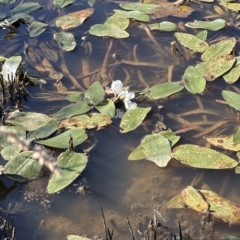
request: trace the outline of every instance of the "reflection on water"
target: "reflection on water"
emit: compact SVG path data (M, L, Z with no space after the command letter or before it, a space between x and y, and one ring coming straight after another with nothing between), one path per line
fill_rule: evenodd
M177 232L178 222L182 224L183 230L188 229L194 238L206 234L206 239L212 239L198 227L202 216L191 210L171 210L166 208L166 203L187 186L191 185L197 188L209 189L230 200L238 203L240 198L239 187L239 177L232 170L222 171L200 170L188 168L173 159L166 168L159 168L153 163L146 161L128 161L127 158L131 150L138 146L144 136L151 133L162 115L166 125L174 131L180 130L185 127L196 125L196 129L185 133L181 133L180 143L197 143L202 145L206 144L199 134L216 123L226 119L227 121L206 134L220 134L219 128L224 134L232 133L239 124L236 112L229 107L216 103L214 99L220 99L220 90L228 88L221 81L216 84L210 82L204 95L196 97L185 91L166 100L151 102L153 109L140 128L133 132L125 134L118 133L119 120L115 119L113 124L105 129L97 132L89 131L91 143L97 141L96 147L89 154L89 161L85 170L75 182L59 193L50 196L46 194L47 177L39 180L16 186L1 203L1 214L8 220L15 215L15 224L17 231L17 239L66 239L68 234L77 234L91 238L98 234L103 238L104 234L101 216L100 205L104 211L107 224L110 229L114 229L114 239L130 239L130 235L125 218L128 217L138 239L141 239L136 230L145 231L153 215L153 206L156 206L167 221L167 224L173 232ZM106 17L111 13L113 8L118 8L117 4L100 2L96 3L94 15L81 26L71 31L75 36L77 41L77 48L72 52L62 52L53 38L53 31L60 31L54 25L54 19L62 14L82 9L88 7L86 2L75 4L59 11L53 8L51 3L46 1L45 9L33 13L34 17L50 24L47 30L37 38L29 39L25 23L18 28L18 34L11 39L4 39L4 35L7 31L1 30L1 55L8 56L19 54L23 56L23 46L26 41L34 51L32 56L24 56L24 64L33 70L37 70L41 77L48 81L46 85L39 87L32 87L28 89L35 98L30 98L28 103L22 104L30 111L36 111L52 114L68 103L63 99L67 92L85 89L98 79L105 87L113 80L120 79L133 90L140 90L158 83L169 81L180 81L185 68L190 64L196 64L200 57L186 52L184 56L173 57L170 53L171 42L174 38L173 33L152 33L159 46L155 46L143 28L139 29L137 23L132 23L129 28L130 38L123 40L114 40L111 48L107 66L108 79L101 78L106 70L103 62L110 44L111 40L87 35L87 44L82 46L82 38L93 24L105 21ZM239 228L215 220L213 235L213 239L217 239L226 234L236 235L239 233ZM197 10L192 17L206 16L204 12L208 14L219 14L209 5L203 9L193 4ZM223 35L235 36L238 31L233 31L229 28L218 33L210 33L209 38L212 40ZM83 184L89 186L91 191L84 196L76 192L78 187ZM190 20L171 18L168 19L178 22L180 31L185 31L184 23ZM10 189L13 184L2 176L1 179L7 186L5 190ZM1 5L1 11L7 12L11 10L9 6ZM114 53L120 57L120 63L110 56ZM51 54L47 56L46 49L54 51L58 55ZM63 73L64 77L59 81L59 73ZM194 112L186 115L187 110ZM158 109L162 104L164 109ZM221 13L223 18L227 16Z

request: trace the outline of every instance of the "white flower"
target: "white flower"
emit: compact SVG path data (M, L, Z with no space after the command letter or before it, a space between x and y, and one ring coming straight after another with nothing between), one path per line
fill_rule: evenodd
M117 99L122 99L127 110L128 109L133 109L137 107L137 104L133 102L129 101L135 97L135 94L131 92L128 92L128 88L123 89L123 85L121 81L122 80L115 80L117 81L113 81L111 85L111 88L114 94Z
M0 174L1 176L4 170L4 168L1 164L0 167Z

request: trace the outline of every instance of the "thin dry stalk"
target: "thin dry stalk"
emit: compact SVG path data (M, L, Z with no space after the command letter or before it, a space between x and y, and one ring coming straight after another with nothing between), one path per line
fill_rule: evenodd
M46 152L45 150L41 149L41 147L39 146L31 146L31 144L30 142L20 138L16 135L14 131L10 130L8 130L3 126L1 126L0 129L0 133L7 136L7 140L12 143L15 144L16 144L22 148L22 150L27 151L34 151L33 158L37 158L38 159L40 164L43 165L45 165L50 171L55 173L58 175L62 174L61 173L60 169L58 167L54 158L49 156Z
M135 239L131 226L128 218L126 218L126 219L130 233L132 237L132 240L136 240Z

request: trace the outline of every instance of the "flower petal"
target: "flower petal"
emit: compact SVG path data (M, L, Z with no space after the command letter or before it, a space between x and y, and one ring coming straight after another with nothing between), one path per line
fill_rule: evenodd
M117 81L113 81L111 85L111 88L115 95L117 95L122 91L122 87L123 85L121 81L122 80L115 80Z
M131 92L127 94L126 98L128 98L130 100L135 98L135 93Z
M125 107L128 111L128 109L133 109L137 107L137 104L134 102L129 101L131 100L124 100Z

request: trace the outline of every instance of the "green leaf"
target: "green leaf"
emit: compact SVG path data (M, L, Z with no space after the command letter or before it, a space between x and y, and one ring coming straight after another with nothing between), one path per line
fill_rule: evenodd
M185 208L185 205L182 198L181 194L179 194L177 195L170 200L169 201L167 204L167 208L179 208L177 209Z
M233 3L225 2L227 3L224 2L219 3L226 8L227 8L231 10L236 12L240 11L240 4L238 3Z
M202 30L204 31L200 31L196 36L198 38L202 40L202 41L206 41L208 32L206 31L208 30Z
M160 6L156 4L139 3L135 2L130 2L132 3L120 3L120 7L121 7L126 10L136 10L140 12L142 12L148 14L152 14L154 10L158 8Z
M185 47L193 51L198 52L203 52L208 48L208 44L204 41L201 40L195 36L190 34L184 33L175 33L175 36L180 43Z
M64 15L58 18L56 22L56 26L62 28L60 29L65 30L77 27L81 25L85 20L93 14L94 10L94 8L88 8L83 10L82 10L67 14L68 15Z
M8 161L10 160L18 154L22 149L22 147L18 145L14 144L13 145L5 147L2 149L1 154L4 159Z
M183 145L178 146L180 147L175 148L172 157L178 160L182 163L189 166L197 168L208 169L227 169L236 167L238 164L235 160L221 153L214 150L208 148L195 145L187 144Z
M106 101L104 101L101 105L95 106L97 110L103 114L105 114L111 117L112 119L115 115L115 105L111 99L106 99Z
M58 120L54 119L51 119L47 124L41 127L34 131L29 132L27 136L27 140L31 141L35 139L40 139L45 138L49 136L53 133L58 129Z
M64 7L70 4L74 3L75 0L54 0L53 3L54 6L63 8Z
M148 26L150 29L151 30L157 30L169 32L174 31L176 31L177 27L178 26L174 23L166 21L165 21L158 23L148 24Z
M240 237L228 236L221 238L221 240L240 240Z
M240 142L240 129L239 127L237 131L233 136L233 141L235 144L239 144Z
M69 235L67 236L68 240L92 240L90 239L85 237L81 237L76 235Z
M202 54L201 58L203 61L207 61L215 57L216 56L221 56L226 55L231 53L236 43L236 39L233 37L223 40L217 43L212 45L206 49L206 51Z
M222 136L214 137L209 136L205 137L205 140L214 146L227 150L236 151L240 151L240 144L238 144L234 143L233 138L233 136Z
M15 2L17 0L0 0L0 3L3 4L11 4Z
M147 114L151 109L151 107L144 108L140 107L136 107L135 109L129 109L124 115L122 119L120 124L121 132L124 133L131 131L137 128L142 122L146 116Z
M238 174L240 174L240 166L237 166L235 169L235 173Z
M29 22L32 17L28 14L23 12L21 13L19 13L15 14L9 18L7 19L10 24L12 24L20 20L22 21L22 20L26 22L26 23L30 23Z
M113 15L107 19L107 21L103 24L111 27L115 27L116 26L122 29L123 30L125 30L129 25L129 21L130 23L129 19L123 18L118 15L119 14L115 14Z
M212 31L217 31L225 27L226 25L226 20L222 19L215 19L217 20L209 21L196 21L196 20L193 22L189 22L184 25L191 28L201 29L204 29Z
M99 82L94 82L89 88L86 92L85 95L84 99L88 104L97 105L101 104L103 102L105 94L105 92L103 88Z
M77 103L71 104L63 108L53 115L53 118L60 120L69 118L73 116L79 115L87 112L91 109L88 105L87 103L82 101Z
M54 39L57 40L61 48L66 51L72 51L76 46L76 42L73 34L71 33L63 32L59 32L61 33L55 33L54 35Z
M195 68L191 66L189 66L185 71L183 76L184 78L185 87L189 92L193 94L202 93L204 90L206 86L206 81L202 76L200 72Z
M13 9L12 10L12 14L14 15L20 13L30 13L39 9L43 7L38 3L33 2L29 2L27 3L19 4L18 6Z
M25 178L31 179L36 178L39 174L42 168L37 159L35 159L31 156L35 153L32 151L26 151L21 153L20 153L14 157L5 165L4 174L15 175L19 175Z
M46 29L48 25L48 24L43 23L41 22L35 21L31 23L29 31L30 37L35 37L39 35L46 30Z
M6 119L6 123L9 123L13 125L20 126L25 130L28 131L34 131L41 127L42 126L46 125L51 119L51 118L44 114L32 112L14 112Z
M171 148L173 146L179 141L180 137L180 136L175 135L175 133L170 130L167 130L159 132L162 136L169 140L171 144Z
M214 217L215 218L219 218L223 220L225 222L233 224L239 224L240 220L240 209L236 204L221 197L214 192L207 190L200 190L206 200L209 204L211 213Z
M201 62L195 66L195 69L197 70L202 74L200 75L204 75L205 71L211 60L205 62Z
M80 144L86 140L88 136L87 135L84 130L83 130L79 128L74 128L67 131L56 136L57 137L50 138L46 140L40 140L36 141L37 143L54 148L65 149L69 147L69 143L70 135L73 139L73 145L74 147Z
M164 83L158 84L150 88L149 89L148 93L146 94L145 95L150 98L155 99L159 99L167 97L180 91L184 88L184 87L179 84L180 83L174 82L166 82L168 83Z
M7 83L10 79L10 81L14 80L11 78L14 77L16 73L17 69L20 64L22 60L22 57L20 56L13 56L9 58L8 58L4 63L2 67L2 72L1 72L3 76L3 78Z
M240 75L240 65L237 66L231 69L228 73L223 76L224 80L229 84L233 84L234 83L239 79Z
M114 11L119 17L124 18L133 19L144 22L149 22L151 20L150 16L146 14L136 10L132 11L117 10L115 9Z
M163 137L161 133L155 133L157 134L153 134L145 136L140 145L129 155L128 160L138 160L146 158L148 160L154 162L157 166L161 167L165 167L167 165L171 158L171 149L169 141L164 137Z
M84 92L74 92L76 93L72 93L66 96L65 99L71 102L77 102L82 101L85 94Z
M90 28L89 33L96 36L103 37L111 37L119 39L121 38L125 38L129 37L129 34L125 31L119 27L115 26L108 25L102 24L96 24Z
M222 95L225 101L232 107L239 111L240 111L240 95L236 93L231 91L223 90L222 93Z
M236 58L232 55L226 55L222 56L217 56L211 59L205 70L204 76L208 81L212 81L216 79L221 76L229 70L231 69L236 60Z
M59 176L54 173L52 175L48 183L47 189L48 193L53 193L57 192L61 190L73 182L82 172L85 168L88 160L86 154L76 153L73 151L67 150L59 155L57 162L62 174Z

